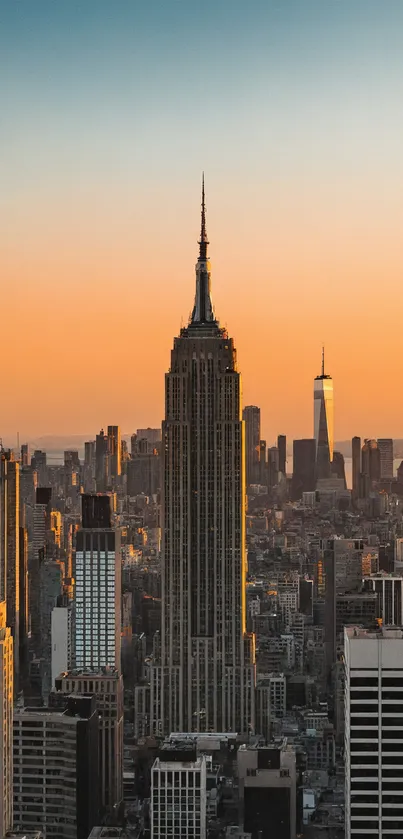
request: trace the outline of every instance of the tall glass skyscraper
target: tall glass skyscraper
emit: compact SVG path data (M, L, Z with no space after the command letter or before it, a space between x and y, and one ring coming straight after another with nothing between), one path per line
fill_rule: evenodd
M170 369L166 376L165 420L163 424L162 457L163 461L162 502L162 624L160 653L151 674L151 727L154 732L189 731L248 731L254 728L254 690L255 684L254 637L246 633L245 584L245 449L241 402L241 381L237 367L234 343L215 317L210 291L210 263L208 257L203 182L201 228L196 275L195 303L189 323L174 341Z
M334 432L333 381L330 375L325 374L324 353L324 348L322 351L322 367L321 374L314 379L314 435L316 443L316 477L321 479L330 477L330 465L333 459L334 437Z

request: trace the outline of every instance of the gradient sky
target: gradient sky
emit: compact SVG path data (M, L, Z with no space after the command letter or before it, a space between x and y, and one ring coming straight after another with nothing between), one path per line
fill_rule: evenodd
M0 310L0 436L20 431L22 439L39 434L95 433L101 425L119 423L124 432L159 423L163 414L164 372L168 369L172 340L192 309L199 220L201 170L205 170L214 301L218 315L235 338L243 380L244 402L261 405L263 433L271 445L278 432L297 437L312 436L313 378L319 371L322 341L326 344L327 367L335 382L335 436L403 436L402 348L403 340L403 0L241 0L0 0Z

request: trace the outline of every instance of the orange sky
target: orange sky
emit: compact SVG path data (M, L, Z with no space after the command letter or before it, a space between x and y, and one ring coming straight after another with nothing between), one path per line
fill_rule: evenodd
M47 434L94 434L104 424L120 424L124 433L162 420L164 379L173 339L192 308L199 219L201 170L206 170L207 217L215 310L236 341L245 402L262 406L262 432L271 445L279 432L296 438L313 434L313 377L319 372L322 341L326 347L326 369L334 377L336 441L356 435L403 437L402 339L403 121L401 117L403 54L401 47L403 4L388 0L354 0L324 4L322 0L251 0L253 7L238 0L206 1L202 20L194 3L137 4L122 0L119 9L102 0L77 5L21 0L4 8L0 36L0 97L3 102L0 165L1 365L0 436L20 434L21 440Z

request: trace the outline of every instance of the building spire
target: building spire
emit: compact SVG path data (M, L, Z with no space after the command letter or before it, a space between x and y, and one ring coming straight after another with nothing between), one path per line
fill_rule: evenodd
M325 366L324 362L325 358L325 349L323 344L322 349L322 369L321 374L323 378L325 375Z
M201 231L199 243L199 259L204 261L207 257L207 247L209 243L208 241L206 229L206 221L205 198L204 171L202 177L202 193L201 216Z
M193 325L217 324L214 313L210 290L210 265L207 254L207 247L209 243L207 236L206 226L205 190L203 171L202 180L201 226L198 261L196 265L196 290L195 301L190 323Z

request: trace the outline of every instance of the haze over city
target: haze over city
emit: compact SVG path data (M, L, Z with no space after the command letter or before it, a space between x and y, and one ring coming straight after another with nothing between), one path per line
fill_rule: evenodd
M0 95L2 101L0 227L3 312L0 346L2 361L2 434L30 438L45 434L83 434L111 420L127 430L161 423L165 372L168 368L172 337L187 320L193 304L201 171L205 169L213 296L217 313L236 341L243 384L243 402L261 405L263 435L271 442L280 431L291 437L312 436L312 379L319 372L322 341L326 344L327 367L335 383L335 439L345 439L355 434L400 437L402 411L400 325L402 194L402 3L369 0L253 2L103 2L21 2L0 4Z

